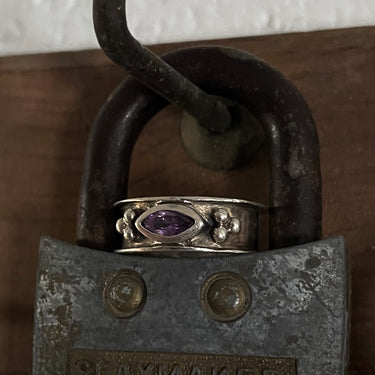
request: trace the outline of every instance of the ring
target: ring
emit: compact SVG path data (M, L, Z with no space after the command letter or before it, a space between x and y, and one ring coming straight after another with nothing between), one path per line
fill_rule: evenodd
M123 200L116 202L114 206L120 209L122 216L116 221L116 230L123 236L122 249L116 250L117 253L136 253L140 252L157 254L168 252L204 252L243 253L257 250L259 219L259 212L266 207L262 205L244 200L207 197L148 197Z

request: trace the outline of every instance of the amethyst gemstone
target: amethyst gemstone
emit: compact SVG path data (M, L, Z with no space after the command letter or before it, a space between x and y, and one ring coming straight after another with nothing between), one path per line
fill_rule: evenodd
M167 210L161 210L154 212L148 216L142 221L141 225L149 231L156 234L163 236L172 236L177 235L185 231L191 227L195 223L194 219L177 211Z

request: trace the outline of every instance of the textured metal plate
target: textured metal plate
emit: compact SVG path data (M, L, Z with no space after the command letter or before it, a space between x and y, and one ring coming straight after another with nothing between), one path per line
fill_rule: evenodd
M296 375L296 361L288 358L277 358L234 356L166 353L125 352L113 351L81 350L74 350L68 354L68 362L67 375L80 375L84 374L101 375Z
M285 358L297 359L297 375L344 375L347 362L349 313L347 259L344 240L339 237L290 248L250 254L204 258L164 258L113 254L90 250L45 237L41 242L36 300L33 375L62 375L66 373L67 354L75 349L91 349L108 351L192 353ZM202 309L199 298L203 282L214 273L225 272L235 272L244 279L251 289L252 300L248 311L239 319L233 322L219 322L209 318ZM110 275L125 269L133 270L141 276L147 289L147 300L141 311L130 319L119 319L112 315L104 305L102 295L105 282Z

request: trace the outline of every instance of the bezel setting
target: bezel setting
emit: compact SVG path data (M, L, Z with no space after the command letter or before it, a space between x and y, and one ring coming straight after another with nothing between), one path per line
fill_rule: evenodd
M156 205L149 209L144 212L136 219L135 224L136 229L143 235L149 239L155 242L172 244L173 243L177 244L184 243L189 240L193 238L200 233L205 224L205 223L201 216L194 210L189 207L178 204L172 204L164 203ZM158 234L150 231L143 226L142 223L147 217L154 213L159 211L173 211L189 217L193 219L194 223L188 228L182 232L176 235L167 236Z

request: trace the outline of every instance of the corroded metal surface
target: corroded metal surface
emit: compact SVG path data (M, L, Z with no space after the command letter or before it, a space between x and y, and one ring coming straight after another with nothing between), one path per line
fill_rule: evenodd
M73 350L68 356L67 375L97 374L102 375L205 375L296 375L296 360L289 358L278 358L256 357L213 355L186 354L172 353L157 353L105 351L89 350Z
M122 318L128 318L138 313L142 308L145 302L147 294L145 283L138 273L131 270L121 270L110 275L106 281L103 292L103 301L109 312L112 313L115 317Z
M286 249L226 257L200 258L161 258L110 254L79 247L45 237L41 242L36 303L33 375L56 374L65 374L68 352L77 349L95 349L99 350L191 353L273 357L297 359L297 375L344 375L347 358L348 320L347 269L345 244L342 238L334 238ZM221 271L235 272L245 279L251 290L252 296L251 306L245 315L235 322L225 323L212 320L201 309L199 295L203 282L211 275ZM148 293L147 300L141 312L130 319L119 319L111 315L104 306L102 296L105 281L110 274L123 269L131 269L139 273L145 282Z
M231 128L223 134L211 132L202 126L190 115L186 112L183 113L180 123L180 134L183 147L190 157L198 164L206 168L216 170L229 170L249 165L265 142L265 134L259 122L250 112L241 106L223 98L221 99L227 103L232 119Z
M251 299L251 292L249 286L243 278L234 272L219 272L210 276L203 283L200 294L200 299L202 308L210 318L218 321L229 322L240 318L246 313L250 305Z

